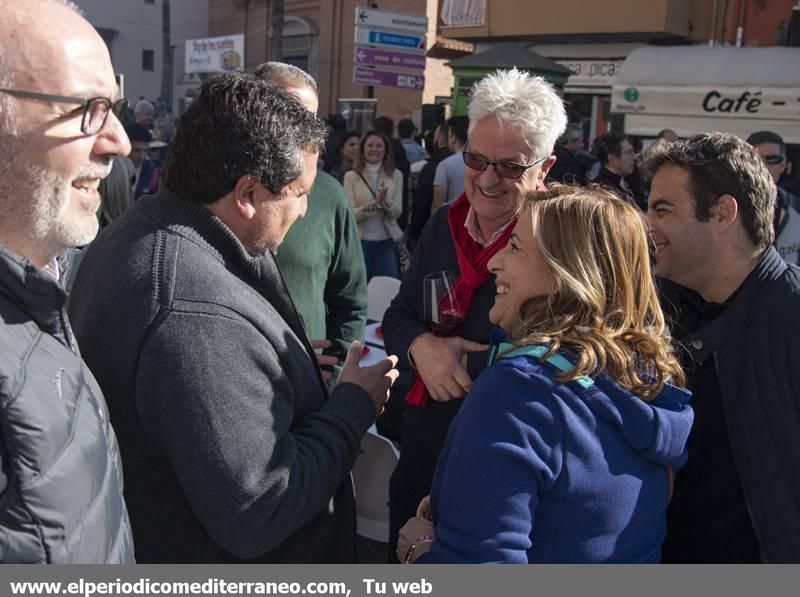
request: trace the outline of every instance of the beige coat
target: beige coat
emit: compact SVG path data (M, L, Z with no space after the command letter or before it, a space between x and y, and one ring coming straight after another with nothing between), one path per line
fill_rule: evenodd
M352 170L345 174L343 183L344 189L348 196L357 222L359 226L359 232L363 235L364 225L367 219L382 212L376 205L372 192L356 171ZM386 201L391 207L383 212L383 221L390 238L397 240L402 239L402 231L397 223L397 219L402 213L402 173L396 168L392 176L388 176L383 170L380 175L379 186L383 185L387 188ZM369 175L365 173L363 177L369 180ZM378 189L373 189L376 195Z

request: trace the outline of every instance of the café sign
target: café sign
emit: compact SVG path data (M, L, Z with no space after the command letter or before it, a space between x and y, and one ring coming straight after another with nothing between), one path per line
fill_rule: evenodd
M718 118L738 118L800 120L800 89L788 87L687 87L633 86L615 85L612 90L611 111L615 113L632 114L649 114L699 116Z

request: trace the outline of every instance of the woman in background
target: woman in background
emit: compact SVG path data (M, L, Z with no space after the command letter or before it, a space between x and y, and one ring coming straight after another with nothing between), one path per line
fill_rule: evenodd
M401 531L396 555L404 562L469 563L490 562L527 563L658 562L666 528L666 510L671 492L672 471L685 463L687 440L693 418L687 391L670 384L682 384L685 378L668 339L650 264L648 234L638 209L605 190L560 187L529 195L508 245L490 260L489 269L496 277L496 298L488 316L500 329L490 351L490 365L476 380L451 427L436 468L430 500L433 523L424 517L427 501Z
M337 163L330 169L330 174L343 185L345 172L352 170L359 150L360 135L355 131L349 131L340 138L335 148Z
M353 169L345 174L343 186L349 197L360 232L368 280L375 276L400 277L399 259L395 242L402 240L402 231L396 221L402 212L402 174L395 168L392 147L387 137L379 131L371 130L364 135L360 142Z

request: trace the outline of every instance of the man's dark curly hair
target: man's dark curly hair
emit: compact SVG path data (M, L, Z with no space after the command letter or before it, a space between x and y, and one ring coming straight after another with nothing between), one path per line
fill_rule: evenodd
M180 118L178 130L163 170L162 181L167 188L185 200L208 204L213 203L232 191L241 176L250 175L259 179L270 192L276 194L302 174L302 151L319 152L327 136L324 123L307 110L289 93L263 82L251 74L236 72L217 75L208 79L201 88L199 96Z
M721 196L728 194L736 199L743 226L756 249L764 249L774 241L773 223L776 189L771 176L756 150L743 140L730 134L716 132L697 135L671 143L655 143L644 152L640 165L645 175L651 179L662 166L673 165L685 168L689 175L689 182L695 203L695 217L700 221L708 221Z

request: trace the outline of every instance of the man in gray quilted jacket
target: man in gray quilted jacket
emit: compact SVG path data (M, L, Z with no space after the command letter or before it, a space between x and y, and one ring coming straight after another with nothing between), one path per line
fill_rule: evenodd
M0 17L0 159L0 429L0 561L12 563L133 563L132 535L122 492L122 472L118 449L102 393L80 355L66 315L65 262L57 259L70 247L88 244L97 233L98 183L110 172L112 157L128 155L131 147L115 112L125 107L118 102L113 68L104 42L73 5L63 0L30 0L4 3Z

